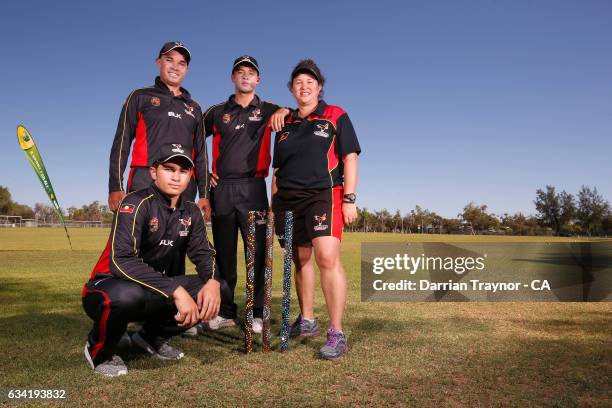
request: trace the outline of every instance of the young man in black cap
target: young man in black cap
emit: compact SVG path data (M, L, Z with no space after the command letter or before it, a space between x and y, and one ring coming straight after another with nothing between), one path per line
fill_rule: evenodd
M254 332L261 332L262 325L264 261L265 257L265 213L269 207L265 181L271 161L270 150L270 142L271 131L282 129L284 117L291 111L273 104L263 101L255 94L255 90L260 81L260 70L256 59L248 55L242 55L235 60L232 69L231 79L234 84L235 92L228 100L210 107L203 116L206 136L213 135L211 195L213 237L221 276L227 283L231 291L231 301L222 303L219 316L207 323L210 329L215 330L221 327L234 326L237 312L237 305L232 301L237 279L236 264L237 234L239 229L246 247L247 223L248 211L259 211L256 222L255 293L254 321L253 326ZM278 111L272 122L271 116Z
M151 87L137 89L130 93L123 107L110 154L109 193L108 203L111 210L115 211L126 193L148 187L151 180L148 169L152 162L151 154L156 152L161 145L170 141L181 144L195 162L193 174L195 180L191 181L185 194L188 199L194 201L196 193L196 183L199 196L198 206L205 210L207 220L210 216L208 167L205 138L203 132L201 109L197 102L192 99L188 91L181 86L188 71L191 54L182 42L167 42L161 49L156 60L160 73ZM124 189L123 176L133 142L132 157L126 190Z
M147 188L125 195L114 217L108 245L91 273L90 279L83 289L82 300L85 311L94 322L84 350L86 359L95 372L112 377L127 374L127 368L119 356L115 355L116 347L129 322L136 321L143 322L143 328L132 336L133 342L151 354L163 360L179 360L184 354L167 343L169 338L182 332L202 320L210 320L217 315L222 297L229 298L229 288L220 278L216 268L215 251L208 242L203 214L194 202L187 201L182 194L189 184L194 164L187 149L179 143L161 145L158 153L148 171L153 182ZM195 264L197 275L185 275L185 255Z

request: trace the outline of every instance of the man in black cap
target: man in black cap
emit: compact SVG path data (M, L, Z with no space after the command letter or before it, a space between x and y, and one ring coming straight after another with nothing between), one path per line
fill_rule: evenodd
M132 91L127 98L120 116L110 155L108 207L114 212L126 193L148 187L150 182L149 167L152 163L151 154L156 152L162 144L172 141L181 144L192 158L195 164L193 175L185 194L188 200L194 201L197 188L199 195L198 206L204 210L207 218L210 219L209 188L209 179L206 146L200 106L191 97L188 91L181 86L188 71L191 54L182 42L167 42L161 49L155 62L160 71L153 86ZM129 174L126 187L124 187L123 177L132 143L133 147Z
M84 351L86 359L95 372L112 377L127 374L127 368L120 357L115 354L117 345L129 322L143 322L143 328L132 336L132 341L152 355L163 360L179 360L184 354L167 343L170 337L181 333L201 320L210 320L217 315L222 297L227 299L229 295L227 284L221 280L216 266L215 251L208 242L203 214L196 204L181 196L189 184L194 164L188 149L178 143L161 145L148 171L153 182L146 188L126 195L119 205L114 217L108 245L91 273L90 279L83 289L82 302L87 315L94 321ZM195 264L197 275L185 275L185 255Z
M247 217L249 211L258 211L256 223L255 290L255 300L253 330L261 333L262 325L264 263L265 259L265 213L269 207L265 181L271 161L270 150L270 138L272 130L281 130L284 118L290 111L273 104L263 101L255 94L255 90L260 81L260 69L255 58L247 54L237 58L233 63L231 77L236 92L227 100L209 108L204 115L204 123L206 136L212 135L212 157L211 196L213 237L216 250L220 275L227 283L231 291L231 301L222 303L218 317L208 322L208 327L213 330L223 327L234 326L237 315L237 306L232 299L237 279L236 264L237 234L240 229L246 253Z

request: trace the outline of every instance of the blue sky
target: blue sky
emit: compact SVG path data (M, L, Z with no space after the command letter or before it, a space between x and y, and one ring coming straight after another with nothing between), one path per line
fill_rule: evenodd
M357 205L369 208L408 211L418 204L447 217L454 216L470 201L488 205L493 212L534 212L535 189L551 184L575 194L582 184L596 187L608 200L612 199L612 1L473 1L279 2L159 2L151 1L59 2L7 0L0 7L0 30L4 59L0 66L4 95L0 117L1 185L9 187L15 201L31 205L48 201L16 141L15 127L23 122L37 142L62 207L79 206L94 200L106 202L109 152L122 103L132 89L151 84L157 72L153 61L165 40L181 40L191 49L193 58L185 85L204 108L225 99L233 91L229 77L232 59L246 52L258 58L262 71L261 97L282 105L295 105L285 85L292 68L300 58L314 57L327 77L326 102L342 106L353 120L362 148Z

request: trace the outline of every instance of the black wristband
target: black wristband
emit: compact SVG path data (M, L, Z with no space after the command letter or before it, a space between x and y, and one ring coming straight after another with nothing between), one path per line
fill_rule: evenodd
M344 194L343 199L343 203L349 203L354 204L356 201L356 195L353 193L347 193L349 194Z

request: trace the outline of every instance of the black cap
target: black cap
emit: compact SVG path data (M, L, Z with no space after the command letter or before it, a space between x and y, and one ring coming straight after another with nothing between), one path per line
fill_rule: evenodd
M158 164L165 163L173 159L178 158L184 159L183 162L187 165L182 167L189 168L194 167L194 164L191 158L186 152L184 147L180 144L173 144L169 143L167 144L163 144L159 149L156 154L154 164Z
M323 82L321 73L318 68L314 63L309 63L310 59L299 62L293 70L291 76L291 80L295 79L295 77L302 73L306 73L312 75L322 86Z
M172 41L164 44L159 53L158 58L167 53L173 50L175 50L180 53L184 56L187 63L189 64L191 57L189 50L185 47L183 43L179 41Z
M236 70L238 66L243 65L249 65L253 67L258 73L259 75L260 71L256 59L248 55L244 55L239 57L234 61L234 62L232 70L232 73Z

